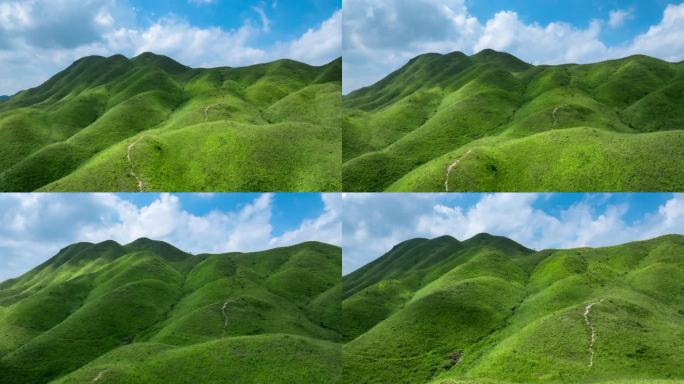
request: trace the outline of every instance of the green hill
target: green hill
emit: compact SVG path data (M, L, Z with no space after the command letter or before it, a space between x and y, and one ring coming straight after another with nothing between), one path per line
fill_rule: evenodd
M141 239L127 245L109 241L98 244L78 243L65 248L48 261L20 277L0 283L0 384L42 383L226 383L336 383L341 377L341 333L340 296L341 252L338 247L312 242L262 252L191 255L163 242Z
M684 352L684 236L673 235L611 247L532 251L506 238L483 234L462 242L450 237L409 240L398 245L382 257L343 278L343 358L345 383L447 384L546 383L633 383L648 384L684 383L684 366L680 363Z
M256 191L335 191L341 188L340 110L341 98L341 63L339 59L321 67L315 67L289 60L284 60L241 68L194 69L186 67L167 57L146 53L132 59L119 55L107 58L95 56L80 59L39 87L23 91L0 104L0 191Z
M343 188L347 191L580 191L670 191L684 188L684 158L680 155L684 132L684 63L668 63L645 55L585 65L532 66L506 53L486 50L471 56L460 53L421 55L379 82L343 97Z

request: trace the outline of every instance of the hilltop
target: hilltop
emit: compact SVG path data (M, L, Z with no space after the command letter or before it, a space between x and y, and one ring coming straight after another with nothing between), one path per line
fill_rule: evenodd
M260 252L192 255L165 243L148 239L140 239L125 246L110 240L99 244L79 243L66 247L46 262L18 278L0 283L0 384L44 383L190 383L257 383L338 383L341 373L340 275L341 271L341 252L338 247L314 242Z
M450 237L410 240L397 245L386 254L343 278L343 358L346 383L449 384L545 383L628 383L651 384L684 383L684 369L680 362L684 352L684 236L675 235L603 248L553 249L536 252L504 237L482 234L463 242Z
M530 65L507 53L486 50L471 56L460 53L419 55L379 82L343 97L343 188L347 191L542 191L672 191L684 188L684 159L681 155L681 146L684 141L684 63L670 63L642 55L592 64Z
M341 99L341 59L316 68L290 59L239 68L196 69L187 67L165 56L145 53L131 59L118 55L110 57L90 56L79 60L38 87L20 92L0 104L0 191L7 191L297 191L335 191L340 189L341 160L339 115Z

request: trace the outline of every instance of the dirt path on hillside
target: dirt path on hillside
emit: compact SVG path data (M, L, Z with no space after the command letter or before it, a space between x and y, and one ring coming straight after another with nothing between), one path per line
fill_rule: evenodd
M227 305L228 307L229 300L228 300L226 301L225 301L221 309L223 317L224 317L224 324L222 332L223 332L223 335L225 335L228 325L228 320Z
M132 176L136 179L137 183L138 191L140 192L144 192L144 182L138 176L134 171L131 156L131 152L135 145L139 143L143 136L141 136L133 143L128 146L127 153L127 159L129 164L130 170L129 172L131 176Z
M101 370L93 380L92 383L98 382L104 375L107 371L108 370L103 370L102 372Z
M217 104L207 106L204 110L204 116L205 120L203 121L207 122L208 120L208 113L211 108L217 106Z
M553 128L555 129L557 126L557 113L560 109L564 107L564 105L560 105L554 109L552 113L553 119Z
M447 170L445 184L445 188L446 192L449 192L449 178L450 174L455 167L463 160L472 153L472 149L469 149L464 155L449 166Z
M596 339L596 330L591 321L589 316L592 308L595 305L602 303L605 299L601 299L600 301L589 304L586 306L583 315L585 322L590 329L591 333L591 337L589 347L589 357L588 368L592 368L593 364L594 352L594 346Z

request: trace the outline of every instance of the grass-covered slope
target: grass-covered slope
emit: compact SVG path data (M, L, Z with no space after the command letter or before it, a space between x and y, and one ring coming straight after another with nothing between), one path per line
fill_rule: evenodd
M345 383L476 384L503 383L684 383L684 369L680 361L684 353L684 236L674 235L612 247L533 251L502 237L479 235L462 243L450 237L411 240L398 245L382 257L343 278L343 334L346 342L343 348Z
M190 255L165 243L142 239L124 246L111 241L98 244L80 243L65 248L49 261L20 277L0 284L0 384L43 383L226 383L312 383L339 382L341 375L341 348L340 287L341 253L338 247L313 242L256 253L235 253L212 255Z
M0 103L0 190L7 191L189 191L335 191L341 188L340 110L341 98L341 66L340 59L319 68L288 60L240 68L195 69L186 67L166 57L146 53L132 59L121 56L83 58L39 87L23 91Z
M446 55L430 54L419 56L378 83L343 97L343 189L349 191L578 191L678 191L684 187L684 158L681 153L684 124L684 63L669 63L643 55L586 65L532 66L504 53L486 50L469 57L459 52Z

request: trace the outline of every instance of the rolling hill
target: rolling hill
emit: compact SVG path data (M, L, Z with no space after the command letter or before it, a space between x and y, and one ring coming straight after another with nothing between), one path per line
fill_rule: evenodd
M240 68L193 69L182 65L165 56L145 53L131 59L118 55L107 58L96 56L82 58L37 88L22 91L0 104L0 191L336 191L341 189L340 107L341 101L341 59L319 67L286 60Z
M507 53L485 50L470 57L462 53L420 55L378 83L343 96L343 147L343 190L348 191L670 191L684 189L684 157L681 150L684 140L684 63L670 63L646 56L634 56L600 63L532 66Z
M341 252L338 247L312 242L262 252L191 255L163 242L141 239L124 246L112 241L97 244L79 243L62 249L56 256L20 277L0 283L0 384L42 383L166 383L336 383L341 377L341 333L340 296Z
M517 383L631 383L647 384L684 383L684 366L680 363L684 352L684 236L673 235L611 247L533 251L507 238L481 234L463 242L447 236L434 239L413 239L399 244L386 254L342 279L344 383L478 384Z

